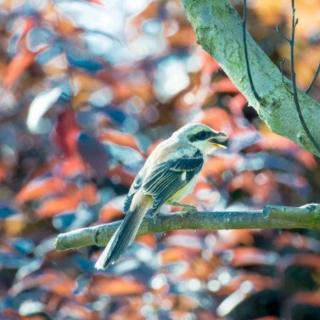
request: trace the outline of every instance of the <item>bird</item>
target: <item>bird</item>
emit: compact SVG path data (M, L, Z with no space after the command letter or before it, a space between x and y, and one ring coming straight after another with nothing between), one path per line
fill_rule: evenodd
M189 123L176 131L167 139L158 144L156 148L150 154L145 163L136 176L130 188L124 203L124 210L125 216L120 225L113 235L95 264L96 270L102 270L115 263L128 247L134 240L140 226L145 215L150 215L155 216L163 204L166 204L183 207L185 211L193 211L194 207L179 202L183 197L192 191L199 173L208 154L217 149L222 148L226 148L228 144L228 137L224 132L216 131L203 123Z

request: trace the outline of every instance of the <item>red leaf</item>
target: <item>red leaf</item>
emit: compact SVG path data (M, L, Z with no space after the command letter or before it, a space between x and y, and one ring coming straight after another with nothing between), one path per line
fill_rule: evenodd
M35 200L42 198L51 194L63 191L65 187L65 182L61 178L55 177L48 177L50 178L36 179L31 181L24 187L19 192L16 197L16 201L20 204L24 202Z
M69 278L62 272L55 271L51 270L47 270L45 273L28 277L21 281L18 287L13 286L9 293L10 294L15 295L19 293L20 291L35 288L42 288L50 292L50 293L54 293L60 296L68 298L72 295L72 291L75 286L75 282L73 279Z
M93 184L87 184L81 189L80 189L73 185L66 190L62 196L56 197L43 202L39 209L37 211L38 216L44 218L51 217L57 214L62 212L75 210L81 202L85 202L91 205L95 204L97 201L97 190Z
M114 205L108 203L102 207L100 211L99 217L99 222L104 223L105 223L122 218L123 217L123 213L121 209L114 206Z
M99 275L94 276L93 280L90 286L89 291L96 296L107 295L115 296L132 295L142 294L146 289L144 285L136 280L122 277L111 277Z
M239 164L242 159L242 157L238 155L234 154L227 157L221 157L217 156L210 158L208 158L206 162L202 171L202 173L205 177L209 176L217 178L220 177L223 172L229 170L233 169Z
M315 159L314 155L309 152L302 149L300 149L297 155L297 157L303 165L309 169L315 169L317 165L317 163Z
M230 264L235 267L239 267L257 265L272 265L275 263L275 259L276 257L272 255L273 254L264 250L253 247L239 247L228 251L228 255L227 259L230 260Z
M202 112L200 119L201 122L216 130L229 131L232 127L232 120L230 116L226 111L222 109L217 107L213 107Z
M6 73L4 77L3 83L6 88L10 89L18 79L24 72L34 61L34 59L37 54L38 53L31 52L27 50L23 50L15 56L13 58L8 65Z
M275 245L277 249L282 249L286 247L289 247L306 250L317 250L318 243L314 241L314 239L308 237L303 235L284 231L282 231L281 234L277 235L277 236L274 241L274 245Z
M149 234L145 235L142 235L137 237L136 240L137 242L142 243L152 248L155 248L156 244L156 239L155 235Z
M276 286L277 285L276 281L278 281L278 279L267 276L260 275L256 273L244 273L246 274L241 274L238 276L233 277L226 285L221 286L221 287L216 294L220 296L224 296L229 295L240 288L244 281L249 281L254 287L256 291L260 291L265 289L268 288L272 288Z
M240 229L238 230L220 230L218 231L219 239L216 247L220 248L220 250L223 250L237 246L241 244L246 245L252 245L254 240L253 234L257 232L256 230L248 229Z
M133 136L129 134L122 133L118 131L109 129L110 130L105 130L100 136L99 138L103 141L107 142L111 142L119 145L126 146L133 148L138 151L140 151L137 142Z
M0 182L3 182L6 178L8 172L7 171L6 165L4 163L0 162Z
M239 92L235 85L226 77L223 78L223 79L219 81L213 82L212 87L213 92L216 93L237 93Z
M74 177L85 172L86 168L84 161L83 161L79 155L75 155L73 156L67 157L67 158L59 162L57 166L57 170L59 174L60 175L64 177Z
M198 249L182 247L168 247L160 253L162 264L166 264L178 261L189 261L199 254L199 250Z
M305 304L317 306L320 306L320 296L319 292L302 292L295 294L292 300L294 303L295 304Z
M128 186L130 186L133 181L134 177L127 172L122 166L119 165L115 167L108 170L108 177L109 177L113 180L117 181L122 184Z
M242 115L243 108L246 106L247 102L246 98L240 93L235 96L229 99L228 104L229 107L232 112L236 115Z
M314 268L315 270L319 270L320 268L320 257L318 254L306 253L298 253L292 258L294 259L289 259L287 262L288 266L293 265L306 266L304 267Z
M218 71L220 68L218 64L214 58L205 51L204 50L200 48L198 51L200 53L198 53L202 61L202 67L201 71L206 74L210 75L214 72Z
M54 128L52 132L51 137L54 143L63 151L65 155L69 156L73 156L78 153L77 146L77 139L80 132L79 126L76 120L76 116L74 111L70 109L63 111L59 114Z

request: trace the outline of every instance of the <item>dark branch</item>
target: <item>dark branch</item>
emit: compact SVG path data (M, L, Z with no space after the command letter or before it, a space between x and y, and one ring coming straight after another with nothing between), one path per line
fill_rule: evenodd
M317 69L311 82L309 86L306 90L305 93L308 94L310 93L313 87L313 86L315 83L319 74L320 74L320 64L319 64Z
M246 0L244 0L243 3L243 24L242 22L243 30L243 36L244 52L246 65L247 73L249 80L250 86L255 97L258 101L261 99L257 92L253 82L250 66L249 61L248 51L247 44L247 33L246 29L247 17L247 5Z
M296 84L295 61L295 52L294 54L295 46L295 30L298 23L298 19L295 18L295 0L291 0L292 10L292 24L291 28L292 28L291 32L290 47L291 69L291 73L293 92L293 97L295 106L302 126L306 134L317 150L319 153L320 151L320 144L315 140L310 131L307 125L303 116L298 96L297 84Z

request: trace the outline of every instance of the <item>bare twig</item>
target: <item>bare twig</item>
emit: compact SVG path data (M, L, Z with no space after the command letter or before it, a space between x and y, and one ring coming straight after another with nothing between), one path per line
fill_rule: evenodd
M247 17L247 5L246 0L244 0L243 3L243 20L242 24L243 30L243 40L244 50L245 60L248 78L249 78L249 83L253 93L255 97L258 101L261 99L257 92L253 82L250 66L249 61L248 51L247 44L247 33L246 29Z
M308 94L309 94L313 87L313 86L315 83L319 74L320 74L320 64L319 64L317 69L311 82L309 86L306 90L305 93Z
M276 31L283 39L284 40L289 43L290 43L291 40L286 36L284 35L280 29L279 25L276 26Z
M267 206L263 210L249 211L231 211L203 212L187 213L183 214L179 213L167 215L158 215L155 219L152 217L146 217L140 227L138 234L158 233L172 231L182 229L199 229L210 230L233 229L272 229L270 228L285 229L301 228L312 229L320 229L320 204L309 204L301 207ZM56 250L63 250L74 249L87 246L105 246L122 221L80 229L58 235L56 242Z
M282 82L284 86L287 90L290 95L294 95L293 94L290 89L286 87L287 80L284 75L284 64L287 62L286 59L281 59L280 63L279 64L279 69L281 70Z
M320 151L320 144L315 140L310 131L306 123L302 113L298 95L296 80L295 65L295 52L294 54L295 46L295 30L298 23L298 19L295 18L295 11L296 13L295 4L295 0L291 0L292 10L292 23L291 38L289 43L290 45L291 70L291 74L293 91L293 97L297 112L302 126L306 134L317 150L319 153Z

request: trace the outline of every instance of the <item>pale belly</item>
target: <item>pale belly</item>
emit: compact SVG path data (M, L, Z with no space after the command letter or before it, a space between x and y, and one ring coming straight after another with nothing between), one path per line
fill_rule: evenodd
M195 185L197 176L196 176L192 178L188 184L179 190L170 198L165 202L169 204L173 202L178 202L187 195L191 193Z

